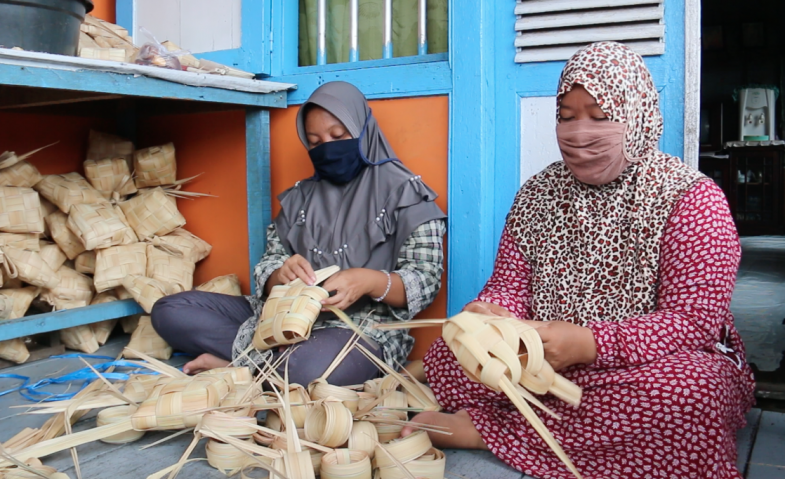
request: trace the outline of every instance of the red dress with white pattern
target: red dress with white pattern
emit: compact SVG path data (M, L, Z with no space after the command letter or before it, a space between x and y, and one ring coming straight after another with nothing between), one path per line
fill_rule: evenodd
M620 321L590 321L582 323L593 330L597 346L598 360L590 366L574 366L561 373L583 388L583 401L577 409L549 395L543 397L543 403L562 417L561 421L540 413L540 417L586 479L656 477L701 478L741 477L736 468L735 431L744 425L744 414L752 404L753 379L745 362L742 343L733 325L729 308L740 257L738 237L724 195L712 181L699 181L689 188L670 213L661 238L655 310ZM573 477L505 396L467 378L448 346L439 338L425 356L425 367L429 382L440 404L448 411L466 410L492 453L519 471L543 479ZM532 309L532 291L537 278L520 245L507 228L501 240L494 271L477 300L502 305L521 319L538 319Z

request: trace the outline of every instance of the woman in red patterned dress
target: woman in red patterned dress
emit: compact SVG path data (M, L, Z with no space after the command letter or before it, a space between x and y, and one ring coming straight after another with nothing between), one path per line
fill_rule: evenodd
M744 415L753 402L753 380L729 308L740 256L738 236L723 193L711 180L656 148L663 129L656 88L641 57L621 44L605 42L588 46L569 59L560 79L557 136L564 161L553 164L527 182L518 193L503 232L493 275L468 311L521 318L539 330L547 360L566 377L583 388L583 401L577 409L549 395L542 402L562 417L560 421L541 413L542 419L585 478L679 477L710 478L741 477L736 468L735 431L744 425ZM431 435L437 446L488 449L515 469L542 479L573 477L505 396L467 378L449 348L439 338L425 357L426 374L439 402L448 413L422 413L413 420L451 427L453 436Z

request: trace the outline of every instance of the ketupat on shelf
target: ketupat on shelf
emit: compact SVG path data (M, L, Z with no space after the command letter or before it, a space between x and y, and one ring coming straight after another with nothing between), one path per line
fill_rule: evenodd
M270 222L269 131L269 109L287 107L287 91L295 85L176 71L137 65L4 49L0 49L0 110L12 112L49 112L78 115L88 108L97 108L117 101L138 103L147 110L158 108L166 112L177 111L192 113L220 110L245 110L247 202L262 207L248 207L248 230L250 270L264 251L266 225ZM72 327L142 313L142 309L134 300L123 300L79 308L29 316L0 322L0 341ZM118 118L118 124L127 123L127 118ZM112 113L117 109L107 108Z

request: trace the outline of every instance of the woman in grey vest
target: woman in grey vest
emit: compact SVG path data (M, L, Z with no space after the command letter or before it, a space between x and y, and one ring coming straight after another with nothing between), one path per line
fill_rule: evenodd
M309 285L315 283L314 271L337 264L342 269L322 285L332 296L323 302L343 310L376 344L369 348L392 367L406 359L415 341L406 331L374 331L374 323L409 320L431 303L440 289L443 269L442 241L446 216L435 203L436 194L397 159L360 90L345 82L330 82L318 88L298 111L297 132L313 163L315 175L297 183L279 196L282 210L267 230L267 250L253 271L257 294L245 298L195 291L181 293L158 300L152 312L152 323L159 334L173 347L198 357L185 365L184 370L191 374L229 364L251 366L273 360L286 350L248 351L266 297L274 286L299 278ZM298 344L289 359L290 382L306 385L321 375L354 333L329 312L321 313L308 340ZM329 377L331 385L357 384L376 376L376 367L357 351L353 351Z

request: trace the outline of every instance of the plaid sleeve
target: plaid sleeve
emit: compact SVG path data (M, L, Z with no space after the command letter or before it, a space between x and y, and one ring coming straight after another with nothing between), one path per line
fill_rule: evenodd
M444 220L432 220L417 227L404 243L399 253L398 263L394 272L400 276L406 292L407 308L390 308L395 319L406 321L411 319L432 303L440 289L443 270L443 238L446 229Z
M254 268L254 279L256 286L256 291L254 295L248 298L254 311L259 315L265 296L264 286L272 273L281 267L286 259L290 257L281 242L274 224L270 224L267 229L267 241L266 250L260 261Z

